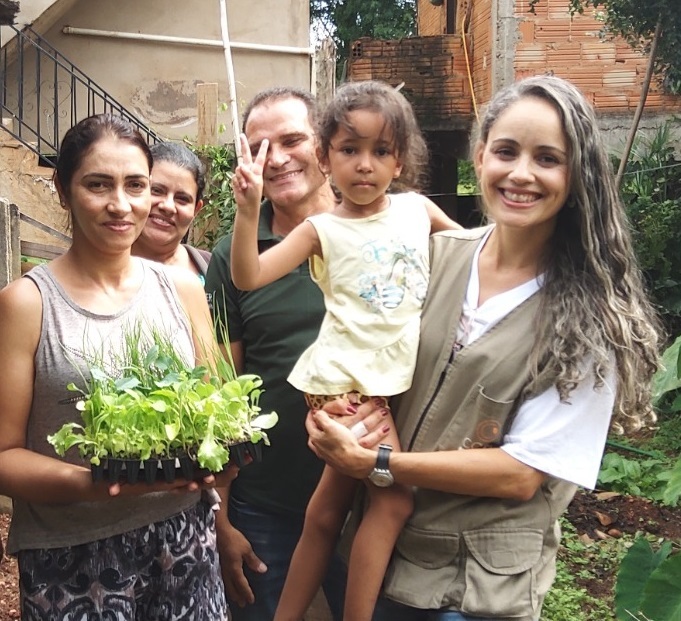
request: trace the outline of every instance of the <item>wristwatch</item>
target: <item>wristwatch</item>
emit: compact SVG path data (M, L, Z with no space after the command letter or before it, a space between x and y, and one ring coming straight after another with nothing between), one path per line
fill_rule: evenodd
M372 483L378 487L390 487L394 482L394 478L389 469L389 459L392 449L392 445L380 444L378 448L378 452L375 466L368 478Z

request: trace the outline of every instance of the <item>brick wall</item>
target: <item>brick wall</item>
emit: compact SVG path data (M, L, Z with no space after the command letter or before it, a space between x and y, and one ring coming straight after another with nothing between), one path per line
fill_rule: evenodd
M492 19L492 1L498 0L473 0L470 24L468 29L470 34L468 51L470 61L472 65L474 90L478 105L489 100L492 95L492 68L494 49Z
M515 15L518 22L519 38L516 48L514 65L516 78L540 74L548 71L570 80L581 89L601 112L630 112L636 109L648 59L636 52L623 40L604 41L598 36L603 24L594 18L595 10L589 9L584 14L571 17L568 10L569 0L541 0L536 6L534 15L529 13L529 0L516 0ZM654 80L646 102L646 111L681 111L681 97L664 95L658 82Z
M456 123L457 119L466 123L471 111L471 102L461 37L457 34L426 37L412 37L399 40L379 40L364 38L353 43L349 67L350 80L382 80L394 86L404 82L403 92L412 104L423 128L431 129L443 122Z
M441 6L435 6L431 4L430 0L417 0L417 13L418 27L417 31L420 36L430 36L446 34L446 5L445 1Z

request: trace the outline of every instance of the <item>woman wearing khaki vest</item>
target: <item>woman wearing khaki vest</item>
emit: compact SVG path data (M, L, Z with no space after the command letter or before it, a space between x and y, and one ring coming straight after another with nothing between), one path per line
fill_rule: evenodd
M392 403L404 453L390 454L389 448L373 448L384 436L378 413L365 404L369 434L360 440L324 412L313 412L306 421L312 448L334 468L353 477L415 486L415 509L397 542L374 617L375 621L477 621L489 619L539 620L544 597L553 580L560 534L557 521L579 486L594 487L609 426L637 428L651 418L648 383L657 366L657 319L646 296L632 248L627 222L592 107L575 87L560 78L544 76L524 80L501 91L488 106L473 155L489 226L471 231L453 231L433 236L431 247L431 280L422 319L421 339L413 387Z

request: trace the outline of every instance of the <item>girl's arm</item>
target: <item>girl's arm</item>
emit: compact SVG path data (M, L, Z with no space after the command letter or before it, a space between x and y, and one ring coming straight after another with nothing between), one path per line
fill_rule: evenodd
M303 222L293 229L282 241L263 253L258 255L257 236L257 224L255 232L244 232L237 213L235 221L231 251L231 273L233 282L237 288L246 291L260 288L288 274L313 255L321 255L321 247L316 230L313 225L308 222Z
M243 162L238 166L233 180L233 184L237 205L231 251L231 275L236 287L242 290L251 290L259 288L274 281L291 272L313 254L321 254L319 241L314 227L305 221L299 225L280 243L261 255L258 251L258 236L259 215L263 189L263 172L269 143L264 139L254 161L246 139L242 134L241 139Z
M453 220L449 218L443 210L431 200L426 197L423 197L424 203L430 219L431 225L431 234L434 233L445 230L458 229L462 229L463 227Z

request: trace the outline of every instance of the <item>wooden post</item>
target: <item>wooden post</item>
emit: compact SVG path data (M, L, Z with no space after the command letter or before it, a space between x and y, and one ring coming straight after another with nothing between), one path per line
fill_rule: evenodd
M333 41L330 37L323 40L320 45L316 48L313 66L314 70L311 79L313 91L320 109L324 108L334 96L336 80L336 49Z
M218 145L218 83L199 83L197 87L197 109L198 113L197 146L212 145ZM217 217L213 215L207 219L201 218L193 222L189 232L189 242L200 247L205 247L204 240L208 231L215 231L218 227Z
M10 203L5 199L0 198L0 288L5 286L20 275L21 260L19 230L19 211L16 205Z
M218 126L217 120L218 116L218 83L202 83L197 85L198 130L197 133L197 141L198 145L213 145L217 144Z

